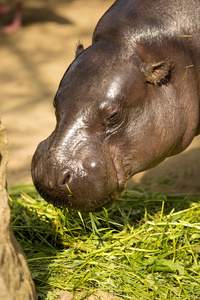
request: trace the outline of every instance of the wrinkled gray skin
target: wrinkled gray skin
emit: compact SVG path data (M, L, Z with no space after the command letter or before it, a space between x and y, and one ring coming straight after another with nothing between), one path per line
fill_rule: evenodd
M200 70L200 2L196 0L117 0L100 20L94 32L92 45L84 50L82 44L78 46L75 59L67 70L61 82L54 101L57 123L55 130L46 140L40 143L34 155L32 165L32 174L34 183L40 194L47 200L58 206L67 206L74 209L85 211L90 211L99 209L110 204L115 197L119 195L124 188L128 179L136 173L149 169L162 162L165 158L179 153L185 149L199 132L199 92Z

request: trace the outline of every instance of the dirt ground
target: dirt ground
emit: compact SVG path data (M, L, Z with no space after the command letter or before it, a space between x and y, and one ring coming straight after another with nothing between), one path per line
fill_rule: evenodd
M48 0L25 1L23 13L23 27L18 31L9 35L0 34L0 56L1 60L0 75L0 112L1 120L7 128L10 152L7 179L9 185L21 183L31 183L30 166L32 156L39 142L46 138L55 128L55 117L52 102L60 80L67 67L74 58L76 46L79 41L86 47L90 45L93 30L98 20L101 16L115 0ZM184 192L193 193L200 192L199 172L200 168L200 139L198 136L185 152L175 157L168 159L156 168L135 176L128 186L144 186L149 185L152 190L163 189L167 191L180 193ZM7 17L0 15L0 26L11 21L12 13Z

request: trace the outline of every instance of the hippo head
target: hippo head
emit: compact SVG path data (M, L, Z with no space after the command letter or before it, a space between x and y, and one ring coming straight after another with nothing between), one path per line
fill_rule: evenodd
M34 155L32 162L32 175L35 186L41 195L47 200L58 206L66 206L83 211L96 210L104 206L108 206L112 201L122 190L127 179L130 175L129 171L123 163L122 157L124 149L119 154L118 144L123 136L122 124L128 123L128 114L126 119L122 119L120 108L125 100L125 92L127 83L126 74L119 74L118 70L113 68L114 61L110 65L109 56L105 56L97 50L93 56L93 52L88 49L78 56L68 69L62 79L54 100L54 104L57 123L55 130L46 140L40 143ZM126 147L125 140L124 147Z
M57 123L55 130L47 139L40 143L34 155L32 163L32 175L35 186L41 195L48 201L57 206L64 206L83 211L97 210L108 205L122 192L128 179L134 174L154 166L170 155L181 151L179 146L183 144L183 135L180 129L183 125L182 119L178 117L179 112L178 108L180 104L178 100L174 100L177 92L168 84L173 64L168 60L152 65L145 65L137 54L124 56L124 52L114 45L101 44L99 47L98 42L83 51L79 51L78 56L70 66L63 77L54 100L54 104Z

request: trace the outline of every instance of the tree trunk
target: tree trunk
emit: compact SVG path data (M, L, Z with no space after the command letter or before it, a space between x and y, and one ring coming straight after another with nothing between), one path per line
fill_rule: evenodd
M6 188L6 170L8 159L8 145L5 127L4 127L0 121L0 218L1 222L0 231L0 300L36 300L37 298L33 281L32 281L25 256L21 247L16 240L13 234L10 223L10 209L8 204L8 200Z

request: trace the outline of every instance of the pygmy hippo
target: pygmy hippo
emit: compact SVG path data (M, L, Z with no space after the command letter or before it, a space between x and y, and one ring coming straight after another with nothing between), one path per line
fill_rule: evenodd
M91 46L84 50L82 45L78 45L75 59L64 74L55 97L54 102L57 124L53 133L44 141L40 143L34 155L32 163L32 175L35 186L41 195L47 200L58 206L65 206L82 211L93 211L108 206L123 190L129 178L135 174L153 167L168 157L182 152L200 132L199 119L200 53L200 0L117 0L102 17L95 28Z

